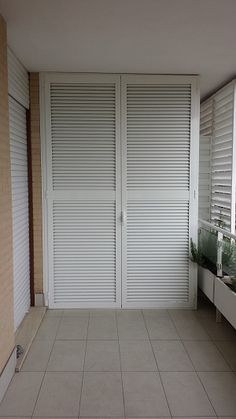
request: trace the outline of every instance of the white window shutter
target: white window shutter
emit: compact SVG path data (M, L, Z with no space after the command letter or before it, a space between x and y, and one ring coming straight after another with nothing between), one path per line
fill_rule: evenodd
M234 86L232 83L223 89L214 96L213 106L214 120L212 142L212 189L211 212L211 220L216 223L222 220L227 228L231 229L232 182L232 165L233 143L233 113L234 91Z
M9 97L9 114L10 136L11 177L12 193L13 232L13 274L14 296L14 318L15 330L19 326L30 306L30 281L29 254L29 220L28 197L28 174L27 151L26 112L23 106L16 102L13 98Z
M24 108L29 109L29 78L28 73L25 68L8 46L7 56L8 64L8 91L10 96L15 98Z
M211 136L211 148L210 152L211 164L211 180L210 219L214 224L223 223L224 228L231 230L231 232L235 233L235 176L233 175L235 171L235 127L235 82L234 80L213 95L201 105L201 134L204 136ZM200 153L200 165L203 165L204 155ZM201 143L206 145L208 140L203 137Z

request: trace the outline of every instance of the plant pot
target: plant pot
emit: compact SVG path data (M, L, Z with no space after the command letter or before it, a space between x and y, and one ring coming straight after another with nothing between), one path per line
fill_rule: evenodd
M214 302L214 288L215 276L212 272L207 269L200 266L198 266L198 286L209 299L212 302Z
M232 325L235 329L236 327L236 293L225 284L220 278L216 277L215 278L215 284L214 303L216 307L223 315Z

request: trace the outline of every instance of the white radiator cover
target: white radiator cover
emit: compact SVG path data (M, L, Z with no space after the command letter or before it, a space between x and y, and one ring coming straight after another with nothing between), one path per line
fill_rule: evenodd
M69 74L42 74L41 79L41 106L42 112L44 176L44 194L46 198L44 210L44 225L45 271L48 277L49 307L194 307L196 295L196 273L189 259L189 238L197 239L198 127L199 98L196 78L179 76L136 76Z

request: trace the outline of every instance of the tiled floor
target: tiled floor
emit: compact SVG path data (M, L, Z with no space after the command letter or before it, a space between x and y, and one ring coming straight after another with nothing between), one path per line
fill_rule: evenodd
M225 321L215 324L214 309L202 302L198 311L168 310L66 310L48 311L41 325L21 372L15 375L0 406L0 417L43 418L126 418L156 418L225 417L236 418L236 331Z

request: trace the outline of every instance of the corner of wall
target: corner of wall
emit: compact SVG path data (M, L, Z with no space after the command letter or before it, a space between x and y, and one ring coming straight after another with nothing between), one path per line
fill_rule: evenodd
M40 119L39 96L39 73L30 73L30 132L31 162L32 184L32 202L33 224L33 266L34 288L35 295L37 301L37 296L43 293L43 255L42 232L42 187L41 164L41 154L40 131Z
M5 21L0 14L0 106L0 194L1 198L0 209L0 274L0 375L3 370L15 345L14 336L13 294L13 260L12 237L12 209L11 186L10 146L9 129L8 94L7 50L7 30Z

